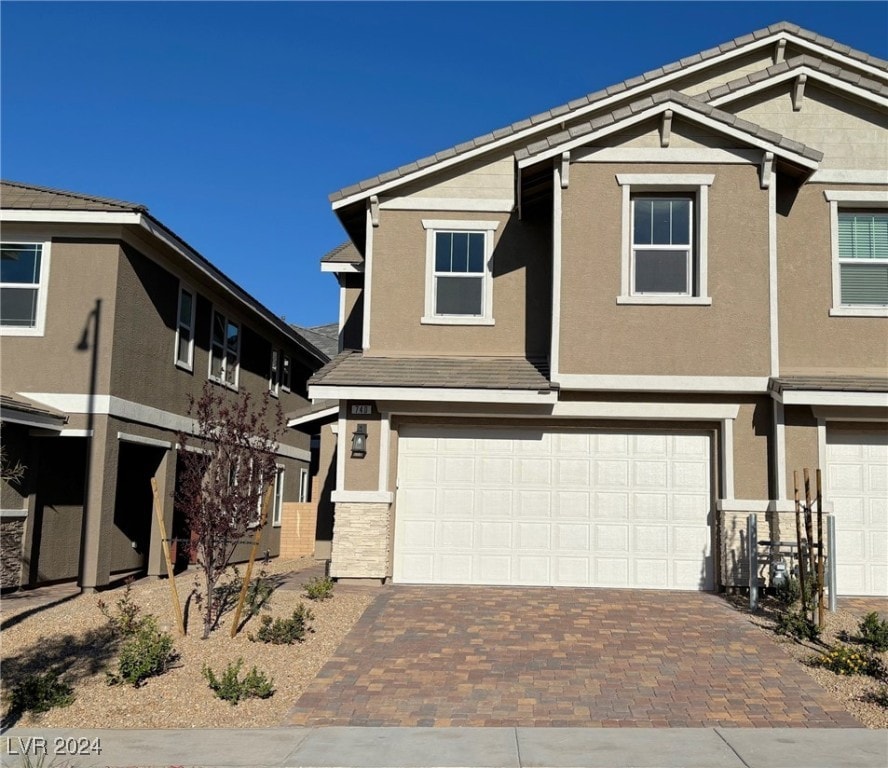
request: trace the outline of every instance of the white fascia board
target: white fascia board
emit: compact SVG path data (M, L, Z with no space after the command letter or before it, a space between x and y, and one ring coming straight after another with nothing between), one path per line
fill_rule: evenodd
M357 264L338 262L321 262L321 272L332 273L364 273L364 263Z
M309 388L309 398L314 399L363 400L382 400L414 402L487 403L548 404L557 402L557 392L540 392L529 390L513 390L392 387L332 386L316 385Z
M663 113L667 110L672 110L675 115L680 115L689 121L698 123L712 130L740 141L745 144L757 147L765 151L769 151L796 164L813 171L819 167L819 162L813 160L726 124L690 109L681 104L667 101L581 136L550 148L538 154L518 161L518 167L522 169L533 165L625 129Z
M745 164L758 164L761 159L761 152L757 149L751 150L747 148L667 147L591 147L573 154L570 161L580 163L650 163Z
M335 503L382 503L391 504L394 499L394 493L387 491L355 491L335 490L331 492L331 501Z
M36 414L24 413L14 409L0 408L0 422L17 424L30 427L61 432L63 428L64 417L41 416L40 414Z
M60 223L119 224L141 224L142 214L137 212L87 211L28 209L1 209L0 214L0 221L9 222Z
M325 409L288 420L286 425L290 428L326 419L338 415L340 406L336 405Z
M118 431L117 436L118 441L167 449L174 447L172 442L132 434Z
M561 373L552 381L565 389L598 391L605 390L635 392L697 392L720 393L767 393L769 377L739 376L670 376L648 375L602 375L568 374Z
M331 203L332 211L338 209L445 169L504 146L518 142L562 124L566 120L573 120L586 114L599 111L612 104L632 99L646 92L665 90L667 84L702 70L744 55L757 48L770 46L779 39L787 37L786 33L778 32L732 49L722 54L673 71L596 101L588 105L543 121L494 141L482 145L475 149L456 155L395 179L377 184ZM793 42L801 42L798 38L792 37ZM830 57L836 57L831 53L825 53Z
M588 402L559 402L552 408L551 417L578 418L644 420L735 420L739 412L739 404L726 403L674 403L603 401L590 401Z
M785 405L840 406L876 407L883 408L888 407L888 393L882 392L867 392L791 390L780 393L771 393L774 398Z
M827 60L832 59L843 63L845 68L851 68L864 71L872 75L878 80L887 81L886 73L883 69L860 61L813 42L796 36L788 32L778 33L778 36L791 42L797 47L804 48L816 53L818 57Z
M824 84L836 90L882 107L888 107L888 98L858 87L807 66L801 66L777 75L715 98L708 102L713 106L719 107L724 104L738 100L786 81L790 81L803 74L807 76L807 84L815 83Z

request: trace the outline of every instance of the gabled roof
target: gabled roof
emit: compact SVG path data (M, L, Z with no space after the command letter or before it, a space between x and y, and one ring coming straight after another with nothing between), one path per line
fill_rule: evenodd
M104 211L148 212L147 207L141 204L90 195L7 180L1 180L0 185L0 206L5 209Z
M211 280L288 337L299 347L319 363L324 363L329 357L236 283L184 240L150 214L145 205L0 179L0 208L4 212L3 220L14 221L18 215L24 221L73 221L86 221L124 223L139 226L169 247Z
M339 328L338 323L333 323L311 327L292 326L302 337L307 339L318 349L324 354L327 360L333 358L339 351Z
M0 421L21 424L34 427L50 429L58 431L67 422L68 416L62 412L44 405L38 405L33 401L21 395L13 395L5 393L0 393Z
M869 78L809 55L801 55L779 62L767 68L730 81L695 97L702 101L720 104L743 95L756 86L766 85L766 81L775 84L794 76L800 69L822 81L834 81L883 99L888 99L888 83Z
M845 58L868 69L888 70L888 62L788 22L781 22L736 38L728 42L647 72L492 132L336 191L328 197L335 208L345 205L349 198L370 196L378 188L419 173L428 173L437 166L460 159L474 150L481 150L503 139L527 137L537 132L605 106L608 101L616 101L633 95L632 91L640 93L659 88L666 89L672 80L716 59L740 54L780 39L793 41L801 47L808 47L823 55Z
M358 264L363 263L364 258L351 241L346 241L324 255L321 259L321 263L331 263Z
M705 118L715 130L726 129L743 134L748 142L758 145L763 144L791 160L813 167L822 160L823 154L819 151L677 91L666 91L649 96L561 132L544 138L516 151L515 155L520 167L548 157L573 145L579 145L594 134L609 128L620 128L622 123L632 123L634 118L643 118L671 109L689 119Z

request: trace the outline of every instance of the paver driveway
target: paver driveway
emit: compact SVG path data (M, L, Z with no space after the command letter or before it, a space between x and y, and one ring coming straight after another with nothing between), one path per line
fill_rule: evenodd
M595 589L391 586L383 589L292 710L287 721L292 725L443 726L512 726L851 727L860 726L766 635L712 594Z

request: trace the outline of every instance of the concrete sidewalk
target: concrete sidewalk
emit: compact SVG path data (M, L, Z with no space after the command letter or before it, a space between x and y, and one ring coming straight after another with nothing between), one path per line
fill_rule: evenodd
M42 765L69 768L92 766L189 766L237 768L452 768L463 766L494 768L800 768L884 768L888 763L888 732L862 729L775 729L675 728L671 729L547 728L415 728L332 727L235 730L127 730L11 729L2 734L2 766Z

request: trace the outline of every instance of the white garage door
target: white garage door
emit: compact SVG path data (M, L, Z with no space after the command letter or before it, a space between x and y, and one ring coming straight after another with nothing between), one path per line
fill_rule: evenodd
M635 587L665 589L711 589L713 585L710 518L710 444L706 434L673 434L559 431L483 428L403 428L399 439L399 471L395 530L394 581L405 583L421 583Z
M888 435L884 432L858 432L827 428L826 482L825 495L827 500L833 502L836 521L837 575L837 590L839 594L888 596Z

